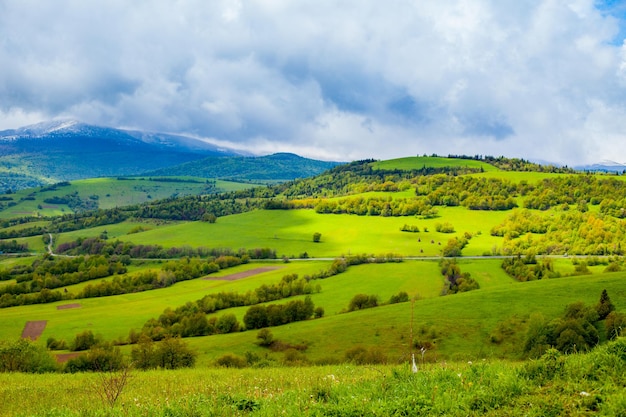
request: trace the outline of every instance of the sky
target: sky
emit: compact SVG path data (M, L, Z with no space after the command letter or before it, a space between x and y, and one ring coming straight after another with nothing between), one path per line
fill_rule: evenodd
M317 159L344 161L369 158L383 159L426 154L500 155L571 165L607 161L626 162L626 3L621 0L277 0L95 0L0 0L0 131L55 119L73 119L97 125L184 134L256 153L292 152Z

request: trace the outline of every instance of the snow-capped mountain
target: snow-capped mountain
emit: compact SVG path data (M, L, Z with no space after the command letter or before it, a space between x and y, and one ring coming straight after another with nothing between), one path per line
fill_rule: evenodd
M225 149L198 139L177 135L127 130L91 125L72 120L60 120L40 123L16 129L0 131L0 167L11 168L19 167L20 172L26 171L37 177L59 180L66 180L104 176L134 175L212 156L240 156L245 154L231 149Z
M626 164L608 160L605 160L598 163L588 165L578 166L574 168L580 171L603 172L620 172L618 173L626 172Z

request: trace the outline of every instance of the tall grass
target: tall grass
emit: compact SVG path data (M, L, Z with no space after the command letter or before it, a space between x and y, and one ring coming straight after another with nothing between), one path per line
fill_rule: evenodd
M91 416L267 416L286 415L335 416L403 416L411 415L496 416L624 415L626 411L626 340L620 339L588 353L563 356L550 352L538 360L524 364L478 360L459 363L419 364L419 371L412 374L408 361L400 366L361 367L350 365L311 367L247 369L202 369L167 371L134 372L114 406L100 400L101 378L94 374L50 375L0 374L0 414L7 417L42 416L50 417Z

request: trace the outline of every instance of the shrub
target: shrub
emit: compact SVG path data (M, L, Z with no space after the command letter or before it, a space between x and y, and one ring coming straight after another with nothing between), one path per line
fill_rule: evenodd
M258 341L256 342L260 346L267 347L271 346L274 341L274 338L272 333L269 329L265 328L263 329L262 329L258 332L256 337Z
M345 359L348 361L358 365L371 364L382 364L387 363L387 357L381 349L377 347L372 347L366 348L360 345L352 348L346 351L345 355Z
M64 340L57 340L53 337L51 337L47 339L46 343L46 347L50 350L64 350L68 349L67 344Z
M217 366L229 368L243 368L247 366L247 362L246 358L230 353L228 353L218 358L215 362Z
M442 233L454 233L455 231L454 226L448 222L443 222L445 223L437 223L435 227L437 232Z
M179 338L165 337L157 346L155 350L155 359L159 367L166 369L174 369L186 367L194 367L197 356L197 353L191 350L185 342Z
M407 293L403 291L402 291L397 294L390 297L389 304L393 304L398 303L407 302L409 301L409 297Z
M54 359L43 346L38 345L27 339L20 338L14 342L4 341L0 341L0 372L25 372L36 373L53 372L57 370L57 366Z
M605 326L608 339L612 340L616 339L624 334L623 331L626 327L626 314L620 312L612 311L607 316L605 320Z
M157 367L157 359L155 353L154 343L150 337L144 334L142 334L139 338L136 345L131 349L131 359L134 366L139 369L145 370L155 368Z
M240 326L234 314L229 313L222 316L217 320L216 327L217 331L221 334L232 333L239 331Z
M299 350L295 349L287 349L284 353L283 360L283 364L289 366L301 366L308 365L309 361L305 354Z
M99 342L101 338L94 335L91 330L87 330L76 335L71 345L70 350L75 351L84 351L89 349L94 346Z
M71 373L92 371L90 372L107 372L116 371L124 368L126 363L120 349L109 344L104 344L93 347L87 352L69 360L65 365L65 371Z
M351 300L348 307L348 311L352 311L375 307L378 305L378 296L375 295L357 294Z

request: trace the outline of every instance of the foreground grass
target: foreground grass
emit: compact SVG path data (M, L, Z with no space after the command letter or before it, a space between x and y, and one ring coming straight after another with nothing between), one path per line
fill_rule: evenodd
M551 351L539 360L523 363L480 361L457 363L420 364L418 373L412 373L408 362L400 366L380 366L361 367L350 365L315 367L247 369L200 369L169 371L132 372L117 401L112 405L101 397L105 393L104 382L117 375L104 374L42 375L0 374L0 414L9 417L36 416L59 417L82 416L244 416L308 415L315 416L403 416L412 415L491 416L624 415L626 411L626 340L620 339L586 354L563 356Z

